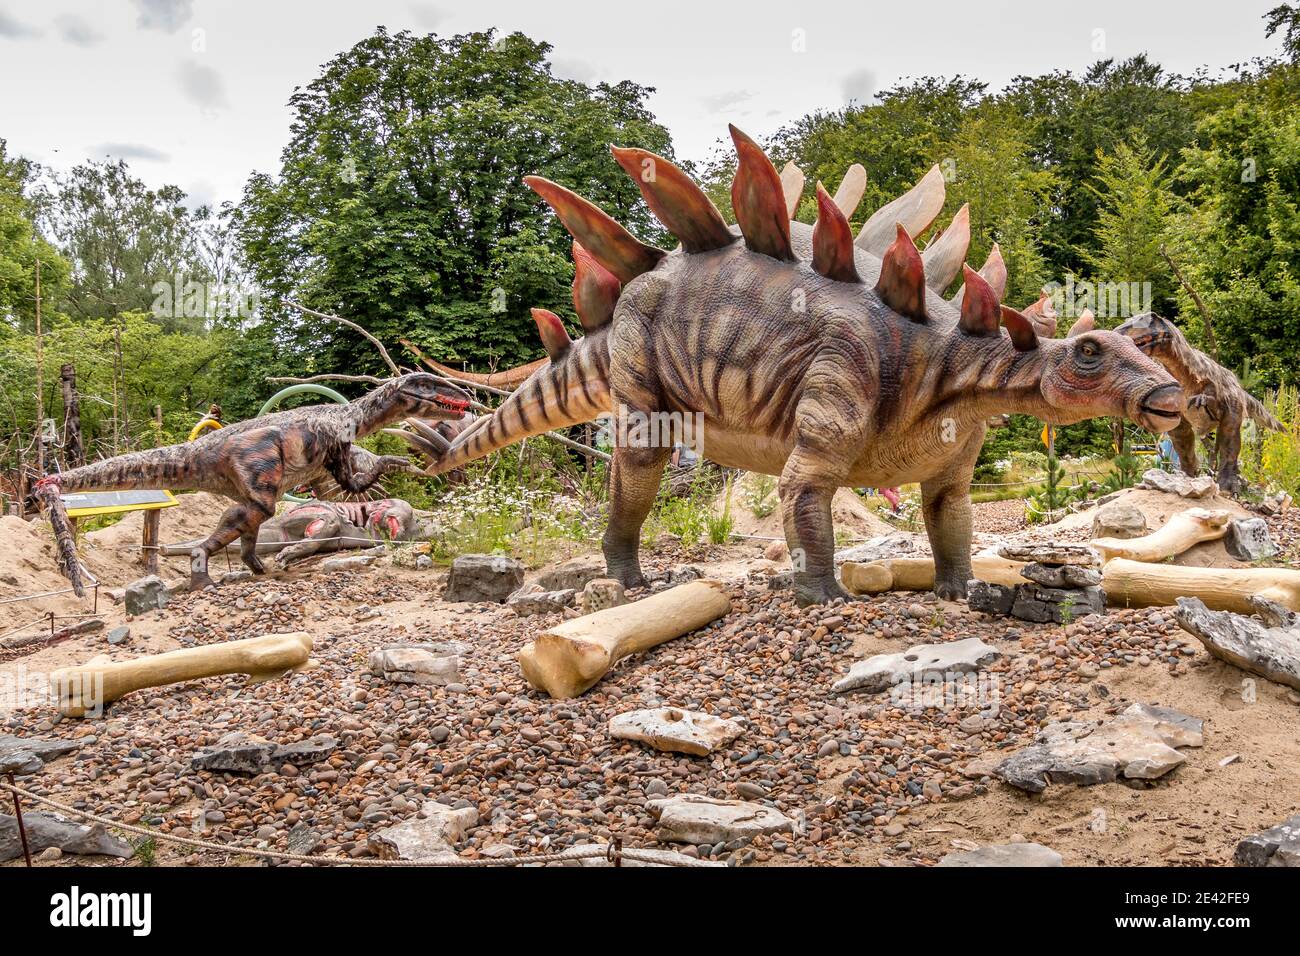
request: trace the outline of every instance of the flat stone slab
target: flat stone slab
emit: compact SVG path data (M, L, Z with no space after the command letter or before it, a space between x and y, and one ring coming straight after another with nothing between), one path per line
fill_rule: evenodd
M1011 617L1031 622L1067 624L1089 614L1105 612L1105 595L1100 587L1066 588L1047 587L1030 583L1017 586L1015 597L1010 612Z
M1001 652L977 638L969 638L951 643L915 645L904 652L878 655L853 663L847 676L832 684L832 692L837 694L852 691L879 692L904 682L919 683L928 680L976 672L999 658Z
M1300 867L1300 813L1267 830L1247 837L1238 844L1234 856L1236 866L1253 867Z
M1174 617L1180 626L1200 640L1209 653L1242 669L1300 691L1300 615L1280 605L1254 595L1249 601L1264 621L1226 611L1212 611L1198 598L1178 597Z
M1021 568L1021 575L1027 580L1051 588L1076 589L1098 586L1102 580L1101 572L1094 568L1075 565L1051 565L1033 561Z
M685 753L697 756L704 756L734 740L743 733L744 727L738 722L703 713L668 707L652 709L643 709L615 716L608 724L611 737L642 742L658 750Z
M571 559L544 571L538 576L537 583L543 591L569 590L581 591L590 580L606 577L606 562L602 556L586 556Z
M444 599L450 602L483 602L502 603L524 583L524 566L513 558L502 555L477 554L473 555L463 555L454 559L448 579Z
M392 682L436 686L442 686L459 681L459 655L445 645L433 644L417 644L413 645L397 645L375 650L370 653L368 662L371 673Z
M1069 721L1049 725L1039 733L1034 744L1014 753L996 767L994 773L1009 784L1031 792L1042 792L1049 783L1073 783L1086 786L1115 781L1121 776L1127 779L1156 779L1170 772L1186 760L1176 747L1200 747L1203 743L1203 721L1169 708L1137 703L1113 719L1099 724Z
M525 588L512 594L507 601L507 606L519 616L529 616L550 613L560 613L574 605L577 592L573 589L567 589L546 591L542 590L529 590Z
M1059 853L1037 843L1012 843L986 846L974 850L950 853L939 860L937 867L1063 867L1063 861Z
M337 739L327 735L320 735L290 744L278 744L238 731L224 735L214 746L202 749L191 758L192 769L256 774L278 767L286 763L308 765L316 763L327 758L338 746Z
M1208 476L1191 477L1179 472L1167 472L1157 469L1150 469L1145 472L1136 487L1140 489L1156 490L1192 499L1200 499L1216 495L1220 489L1214 479Z
M697 844L727 842L736 839L750 839L761 834L793 831L793 820L776 809L757 803L735 800L723 800L695 794L681 794L671 797L646 801L646 809L658 819L657 839L661 842L676 842Z
M367 554L327 558L321 564L321 570L329 571L365 569L373 565L377 559L376 556Z
M455 845L463 839L467 831L478 824L478 812L472 807L457 809L431 801L424 804L420 816L372 833L368 839L368 847L377 858L387 859L432 862L456 856Z
M82 743L76 740L49 739L32 737L20 737L12 735L0 735L0 773L28 774L38 771L46 763L80 748Z
M915 553L918 549L916 536L900 533L877 537L834 553L834 562L836 566L845 562L866 563Z
M69 821L59 816L42 813L24 812L23 819L30 851L34 855L54 846L66 853L81 855L102 855L126 859L132 857L132 847L124 841L106 832L101 824L84 825ZM15 816L0 813L0 863L22 857L22 843Z
M1099 554L1086 544L1054 542L1025 543L1005 542L997 547L996 552L1000 556L1009 560L1052 565L1074 565L1082 567L1100 567L1101 561Z

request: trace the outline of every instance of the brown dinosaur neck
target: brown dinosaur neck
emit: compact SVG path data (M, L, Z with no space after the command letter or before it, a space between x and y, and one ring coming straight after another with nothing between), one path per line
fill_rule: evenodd
M367 436L405 417L408 413L400 397L400 380L393 380L357 399L349 404L348 409L358 438Z

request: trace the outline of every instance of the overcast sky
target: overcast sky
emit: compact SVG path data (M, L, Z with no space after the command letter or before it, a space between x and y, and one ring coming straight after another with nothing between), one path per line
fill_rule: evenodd
M649 106L672 133L679 155L705 160L731 120L758 138L809 111L863 101L903 77L962 74L988 81L995 90L1017 75L1083 69L1103 55L1121 59L1144 50L1171 71L1189 73L1204 65L1215 69L1279 50L1278 37L1266 41L1261 16L1280 0L1091 1L1048 4L1038 0L912 0L908 2L720 2L716 0L587 3L576 0L435 0L431 3L378 0L0 0L0 133L11 151L60 169L89 158L122 157L150 184L176 183L198 202L238 199L250 171L276 171L291 117L285 104L294 87L312 81L325 61L372 32L376 25L449 34L496 27L550 42L556 73L586 81L628 79L657 88Z

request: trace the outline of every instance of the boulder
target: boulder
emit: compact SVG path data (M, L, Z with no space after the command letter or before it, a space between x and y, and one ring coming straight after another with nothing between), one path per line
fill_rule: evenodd
M83 742L77 740L50 739L31 737L21 737L10 735L0 735L0 774L5 773L26 774L36 772L46 763L80 748Z
M1109 537L1123 539L1137 538L1147 534L1149 529L1146 518L1142 511L1133 505L1122 501L1113 501L1100 507L1092 519L1092 536L1096 538Z
M1016 588L973 579L968 582L967 604L970 609L998 616L1008 615L1015 599Z
M391 682L435 686L442 686L459 681L459 657L456 651L439 644L415 644L411 645L395 645L372 651L368 660L370 672Z
M126 587L124 593L125 612L129 615L140 615L150 610L161 609L167 605L169 594L165 582L157 575L149 575L133 582Z
M1197 499L1212 497L1218 494L1219 488L1214 479L1207 476L1191 477L1179 472L1166 472L1159 469L1150 469L1145 472L1136 488L1154 490L1177 495L1184 498Z
M130 639L131 631L129 626L123 625L114 628L109 631L106 638L108 644L116 646L126 643Z
M949 853L938 861L938 867L1060 867L1064 864L1059 853L1037 843L1011 843L985 846L973 850Z
M615 716L608 724L611 737L643 742L658 750L686 753L697 756L704 756L736 739L745 729L739 722L707 714L669 707L633 711Z
M1100 587L1066 588L1045 587L1037 584L1027 584L1016 587L1016 595L1010 611L1012 617L1030 622L1068 624L1089 613L1103 613L1105 605L1105 595Z
M476 554L457 557L453 561L446 588L444 599L450 602L485 602L502 603L524 583L524 566L515 559L501 555Z
M1277 555L1279 549L1272 539L1265 518L1239 518L1230 522L1224 540L1225 548L1234 559L1245 562L1252 562L1269 559Z
M936 678L946 681L957 675L977 672L1000 657L1002 653L977 638L968 638L950 643L917 645L904 652L878 655L854 663L846 676L833 684L832 692L837 694L852 691L880 692L902 683L922 683L932 681Z
M1209 653L1242 669L1300 691L1300 614L1254 594L1248 601L1263 621L1226 611L1212 611L1198 598L1178 597L1174 617L1180 626L1199 639Z
M382 859L434 862L456 855L454 845L463 839L467 831L478 825L478 812L472 807L457 809L431 801L425 803L418 817L372 833L368 840L368 847L375 856Z
M757 835L793 831L793 820L774 808L762 804L736 800L725 800L694 794L681 794L674 796L646 801L646 808L658 821L657 839L661 842L676 842L696 844L711 844L739 839L748 841Z
M847 561L858 563L866 563L909 554L918 550L915 536L909 534L899 533L876 537L864 542L836 552L834 556L834 562L837 566Z
M1021 575L1029 581L1051 588L1061 588L1072 589L1094 587L1102 582L1102 573L1094 568L1075 565L1052 565L1034 562L1021 567Z
M286 763L297 765L310 765L326 759L338 746L337 739L327 735L316 735L306 740L288 744L278 744L238 731L223 735L214 745L202 749L191 758L191 765L194 770L218 771L257 774L279 767Z
M1239 843L1234 854L1234 861L1237 866L1250 867L1300 867L1300 814L1290 817L1279 824L1260 833L1248 836Z
M520 617L551 613L560 613L574 605L576 593L573 589L545 591L534 585L534 590L523 588L511 595L506 602L508 607Z
M124 841L106 832L101 824L84 825L69 821L60 816L27 812L22 815L30 853L37 854L53 846L65 853L110 856L125 859L132 856L132 847ZM0 813L0 862L16 859L23 855L21 836L14 816Z
M1100 557L1096 551L1085 544L1053 542L1019 543L1007 542L996 547L996 553L1007 560L1050 565L1073 565L1083 567L1095 567L1101 564Z
M629 603L623 586L617 579L601 577L590 581L584 586L581 598L581 608L584 615Z
M606 577L606 564L602 556L589 555L571 559L544 571L539 576L537 582L541 589L547 591L569 590L580 591L590 580Z
M1038 734L1035 743L1014 753L997 766L995 774L1011 785L1030 792L1042 792L1049 783L1073 783L1085 786L1114 781L1121 776L1127 779L1157 779L1184 763L1185 757L1175 747L1200 747L1203 742L1203 721L1172 709L1137 703L1110 721L1097 724L1069 721L1048 725Z

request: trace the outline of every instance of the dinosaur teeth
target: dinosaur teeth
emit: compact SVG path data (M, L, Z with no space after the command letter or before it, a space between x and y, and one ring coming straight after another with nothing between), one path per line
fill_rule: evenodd
M749 137L731 124L729 128L737 152L738 166L731 191L733 209L747 247L752 251L784 261L796 261L790 238L789 220L781 178L763 150Z
M646 150L611 146L611 151L615 159L636 183L654 215L681 241L687 253L710 251L729 245L736 240L713 203L694 181L673 163Z
M923 260L902 222L896 224L896 239L883 255L880 275L875 291L888 306L896 312L915 322L924 323L929 320L926 310L926 295L927 291Z
M642 243L634 237L621 225L592 203L562 186L538 176L526 176L523 181L549 204L569 232L603 266L624 283L654 268L666 253L662 250Z
M818 216L813 233L813 255L812 268L819 274L838 281L861 283L854 259L855 251L851 229L844 214L819 181L816 187L816 195L818 206Z

